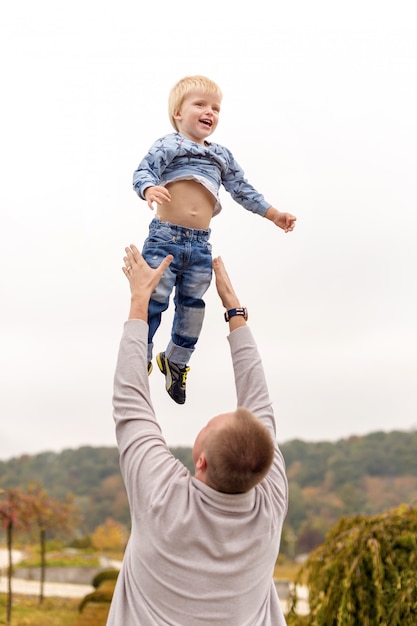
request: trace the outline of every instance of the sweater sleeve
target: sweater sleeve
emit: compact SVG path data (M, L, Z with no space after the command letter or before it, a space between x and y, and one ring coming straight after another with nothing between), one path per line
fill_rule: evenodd
M231 349L234 372L237 397L237 404L250 410L264 423L270 431L274 439L276 435L276 427L272 404L270 400L262 362L255 342L249 326L242 326L231 332L228 338Z
M113 413L116 430L116 435L120 456L120 465L132 511L146 510L160 487L174 471L174 467L183 472L187 470L175 460L168 448L156 418L151 400L147 368L147 347L148 325L143 320L128 320L124 326L114 378Z
M133 175L133 187L140 198L145 199L144 192L147 187L160 185L163 173L170 162L174 157L177 149L177 145L174 138L173 133L157 140L151 147L138 166Z
M271 205L248 181L245 177L244 171L235 159L232 153L228 149L224 148L225 153L227 156L227 167L222 176L222 183L224 187L230 194L235 201L247 210L264 217L266 212Z
M276 424L272 404L270 399L261 358L249 326L242 326L231 332L228 338L231 349L237 397L237 405L249 409L263 422L270 432L274 442L275 450L273 463L270 472L264 480L270 484L274 495L275 505L285 516L288 505L288 484L286 473L285 462L276 440Z

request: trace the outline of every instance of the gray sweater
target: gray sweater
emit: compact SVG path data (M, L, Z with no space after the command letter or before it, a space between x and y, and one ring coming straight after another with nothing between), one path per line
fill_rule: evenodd
M285 626L285 621L273 581L273 571L279 547L283 522L287 511L288 495L284 461L277 445L273 465L267 477L249 493L234 495L220 493L195 478L170 452L157 422L151 400L147 370L147 324L140 320L130 320L125 323L115 375L114 392L114 414L121 469L129 500L132 528L108 617L107 626ZM237 405L247 407L265 423L275 442L275 423L260 357L249 327L245 326L233 331L229 336L237 393Z

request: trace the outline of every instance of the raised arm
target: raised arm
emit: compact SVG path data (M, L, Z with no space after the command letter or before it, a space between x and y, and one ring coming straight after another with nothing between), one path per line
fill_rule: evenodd
M152 501L153 491L164 478L163 473L160 469L162 459L167 472L172 471L171 456L156 418L151 399L147 367L148 311L148 302L163 273L173 258L168 255L157 269L153 269L148 266L135 246L126 247L123 271L129 282L131 292L129 318L124 325L114 378L113 409L117 440L120 456L120 466L131 505L135 506L140 501L143 506ZM138 486L139 473L142 478Z
M247 324L244 315L233 315L236 309L241 313L243 309L242 304L237 296L222 260L219 256L213 260L213 269L215 274L216 286L218 293L224 307L229 313L229 341L232 355L238 406L243 406L250 410L260 418L270 430L272 435L275 436L275 421L264 372L262 361L257 348L256 343L249 327L245 328Z
M288 496L288 487L284 461L276 439L276 425L273 408L269 394L261 358L251 331L242 315L229 316L229 327L230 333L228 338L232 357L238 406L242 406L250 410L268 429L274 442L274 460L269 473L266 479L274 486L277 510L282 510L284 516L287 508ZM233 287L222 260L219 256L213 260L213 266L218 294L226 311L233 309L241 309L241 303Z

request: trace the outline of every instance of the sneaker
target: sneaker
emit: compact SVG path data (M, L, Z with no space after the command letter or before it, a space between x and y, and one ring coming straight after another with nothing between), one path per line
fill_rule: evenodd
M151 361L149 361L147 366L147 370L148 376L150 375L153 369L153 366Z
M155 357L160 371L166 376L166 389L168 393L175 402L179 404L184 404L186 399L186 383L187 375L190 369L188 366L182 368L166 358L165 353L160 353Z

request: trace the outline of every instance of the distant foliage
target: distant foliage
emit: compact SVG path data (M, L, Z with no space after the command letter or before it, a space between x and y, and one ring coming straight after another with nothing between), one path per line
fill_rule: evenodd
M411 503L417 499L417 431L407 432L394 431L390 433L376 432L363 437L352 437L332 443L327 442L309 443L298 440L289 442L281 446L286 461L289 484L290 501L285 527L298 537L307 528L318 528L326 533L341 517L358 514L374 515L404 503ZM302 549L301 543L297 548Z
M122 524L110 518L107 518L104 523L96 528L91 537L93 546L97 551L116 551L123 552L126 546L129 534L127 528Z
M84 520L81 530L86 533L90 533L107 518L113 518L130 528L130 517L127 497L120 472L118 451L116 447L98 447L84 446L73 450L67 449L60 453L44 452L37 455L24 455L5 462L0 461L0 487L4 489L34 482L40 482L49 494L59 499L65 498L68 493L73 493ZM173 454L179 458L191 471L192 465L191 448L172 448Z
M308 622L309 626L382 626L416 626L417 619L417 508L404 505L376 516L357 516L343 519L331 530L323 544L312 553L300 572L299 581L305 581L309 588L310 613ZM297 623L296 619L290 623Z
M356 483L362 476L394 477L408 475L417 476L417 456L414 452L417 448L417 431L408 432L394 431L390 433L375 432L363 437L353 436L333 443L327 442L308 443L298 440L291 441L281 446L292 479L296 481L302 488L318 486L325 482L334 489L346 483Z
M354 436L335 442L309 442L294 440L281 445L286 462L290 488L289 509L284 528L291 540L282 543L284 550L288 549L288 554L314 547L319 538L319 533L325 534L341 517L358 514L374 515L405 502L413 502L417 496L417 431L407 432L395 431L390 433L376 432L363 437ZM46 452L33 456L26 455L0 463L0 488L20 487L34 481L41 483L51 496L61 500L72 492L83 519L79 529L81 534L89 535L109 517L130 528L130 516L128 502L120 471L117 447L97 447L85 446L74 450L65 450L60 453ZM172 448L173 453L192 473L193 469L191 447Z

